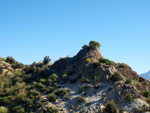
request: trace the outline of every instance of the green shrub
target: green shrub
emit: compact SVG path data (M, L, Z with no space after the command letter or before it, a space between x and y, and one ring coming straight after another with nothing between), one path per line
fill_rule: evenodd
M97 46L99 49L100 45L99 42L94 41L90 41L89 46L91 47L89 48L95 49Z
M83 50L85 48L89 48L89 46L87 45L82 46Z
M43 62L46 66L51 60L49 57L50 56L45 56Z
M133 81L131 79L127 79L125 83L125 84L129 84Z
M64 80L67 80L68 78L68 76L65 72L62 76L63 81Z
M21 108L17 110L16 113L25 113L25 109L23 108Z
M42 83L46 83L46 79L42 79L41 77L40 82Z
M114 63L113 62L109 60L104 58L100 58L99 61L101 63L103 63L107 65L114 65Z
M90 58L86 58L86 63L91 63L91 59Z
M66 56L66 58L70 58L70 56Z
M16 61L16 62L11 65L13 69L14 68L23 68L24 65L23 64Z
M93 65L96 69L98 67L102 64L99 62L94 62Z
M80 96L77 97L78 102L86 103L86 99L84 97Z
M48 113L59 113L59 109L57 108L52 107L48 107L47 110Z
M119 65L119 67L124 68L126 67L126 64L123 64L123 63Z
M14 58L12 56L8 56L6 59L6 63L7 62L12 64L16 62Z
M49 79L53 80L51 81L56 81L58 77L57 74L54 74L50 75Z
M150 98L150 91L146 91L142 92L142 95L147 98Z
M117 72L116 72L112 75L111 79L113 82L120 81L123 79L119 73Z
M26 93L24 92L19 92L16 97L16 100L20 102L21 102L22 100L23 102L26 97Z
M127 101L131 103L133 100L132 94L130 93L126 93L126 96L125 97Z
M109 101L106 105L104 111L107 113L117 113L117 108L114 102L115 101Z
M64 97L64 96L68 94L71 90L67 89L57 89L56 91L55 89L55 94L58 95L60 95Z
M0 106L0 113L8 113L8 109L6 107L2 106Z
M82 77L81 80L82 83L90 83L90 80L88 78Z
M8 97L0 97L0 105L6 105L10 104L10 101Z
M47 97L49 101L54 101L55 103L56 99L56 95L54 94L49 94Z
M51 86L47 87L47 92L51 92L55 89Z

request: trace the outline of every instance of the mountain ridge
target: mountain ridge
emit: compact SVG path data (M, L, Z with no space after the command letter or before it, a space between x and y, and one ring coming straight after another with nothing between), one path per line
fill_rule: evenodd
M149 107L150 87L150 82L147 80L141 77L126 64L122 63L116 63L105 58L101 54L99 50L100 44L95 41L90 41L89 45L85 45L74 57L70 58L62 58L57 61L53 64L48 65L49 57L45 57L43 62L36 63L36 62L30 65L25 65L21 64L16 61L11 57L4 59L0 59L0 104L5 107L11 112L18 112L22 111L27 112L32 111L38 113L42 112L51 113L71 113L75 112L94 113L117 113L121 112L131 113L135 113L147 111L150 111ZM20 106L17 105L20 104Z

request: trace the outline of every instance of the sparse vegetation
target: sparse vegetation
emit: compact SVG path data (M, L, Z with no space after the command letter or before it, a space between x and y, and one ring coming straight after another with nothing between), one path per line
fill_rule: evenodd
M102 94L102 95L106 93L105 97L109 99L109 100L114 99L116 103L118 98L116 95L120 96L119 99L123 97L124 100L125 98L128 102L132 102L134 94L129 90L129 93L125 94L120 92L129 87L133 85L133 87L137 87L137 90L142 91L148 89L149 83L141 78L140 82L136 79L136 74L134 79L128 79L131 77L125 76L121 76L120 74L124 75L122 71L131 71L124 67L128 65L114 63L107 59L102 58L97 62L92 63L90 58L95 59L89 55L89 57L83 57L84 61L83 66L80 61L78 64L78 58L73 59L67 57L55 62L54 64L49 65L47 64L51 61L47 55L42 62L35 62L30 65L24 65L18 62L12 57L8 57L2 61L0 56L0 113L29 113L38 112L45 113L43 112L54 113L64 112L62 106L65 105L65 109L67 108L68 112L84 112L89 106L93 101L98 102L94 97L100 97L97 95ZM115 105L114 101L111 101L106 104L106 108L103 110L107 113L116 113L117 109L116 105ZM92 50L100 46L100 44L94 41L91 41L88 47L86 44L83 48L87 48L84 50L92 54ZM150 91L143 91L142 94L147 102L150 103ZM108 80L109 81L105 81L106 77L114 82L122 81L114 84ZM113 73L116 67L117 72L116 72L110 77L112 71ZM124 109L119 109L119 112L122 113ZM113 90L115 94L111 95L111 91ZM125 86L123 78L126 79ZM111 89L115 87L117 89ZM96 105L92 108L97 107ZM93 50L94 52L98 50ZM104 107L103 105L99 107ZM57 109L61 107L62 109ZM148 110L147 108L143 110ZM127 72L130 74L131 72ZM109 93L107 96L107 92Z
M116 72L112 75L111 79L113 82L120 81L123 79L119 73L117 72Z
M115 101L109 101L106 105L104 111L108 113L116 113L117 112L117 108L114 102Z

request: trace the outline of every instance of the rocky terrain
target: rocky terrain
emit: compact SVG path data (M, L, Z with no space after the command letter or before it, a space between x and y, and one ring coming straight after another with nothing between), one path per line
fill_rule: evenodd
M45 57L43 61L38 63L34 62L33 64L29 65L24 65L16 61L11 57L4 58L0 58L0 113L8 113L6 112L15 113L32 113L30 112L41 113L45 112L48 113L75 113L73 112L82 113L135 113L150 112L150 82L147 80L141 77L126 64L122 63L116 63L104 58L101 54L99 50L100 44L94 41L90 41L89 45L85 45L73 58L65 57L67 58L61 58L53 64L48 64L49 60L49 57Z

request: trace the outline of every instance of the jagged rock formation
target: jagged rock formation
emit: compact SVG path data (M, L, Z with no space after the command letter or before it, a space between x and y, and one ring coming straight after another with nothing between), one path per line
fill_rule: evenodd
M141 77L128 66L128 65L120 63L116 63L103 58L97 46L93 48L93 47L88 46L80 50L79 53L72 58L64 58L57 61L51 65L35 64L30 65L32 66L26 66L21 70L26 74L27 80L25 79L29 84L33 84L33 89L41 90L40 91L42 95L41 97L42 101L45 106L40 107L36 108L35 106L34 112L48 111L49 107L55 107L60 109L60 113L74 112L97 113L101 113L105 112L103 108L104 108L108 101L114 100L115 103L118 109L124 108L124 112L131 113L136 113L148 110L142 107L142 105L150 107L149 102L143 95L143 91L150 90L150 82L147 80ZM53 102L48 99L49 89L47 93L47 88L51 88L50 93L54 95L55 93L57 98ZM12 67L7 63L5 61L1 61L0 64L2 68L7 67ZM40 82L40 86L36 87L38 83L35 83L35 80ZM92 61L86 62L87 57ZM43 86L45 82L46 86ZM52 73L53 75L49 77ZM40 89L42 86L42 90ZM25 109L28 110L28 108ZM101 60L98 59L103 59Z

